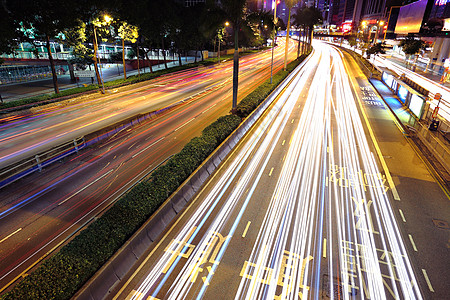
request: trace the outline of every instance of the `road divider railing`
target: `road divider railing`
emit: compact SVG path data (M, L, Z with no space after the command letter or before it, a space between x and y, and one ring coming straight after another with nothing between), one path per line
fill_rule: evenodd
M186 205L207 179L275 98L278 93L290 82L299 70L287 74L306 58L306 54L288 66L289 71L280 71L274 76L273 85L263 84L264 89L269 88L272 92L268 98L260 99L261 105L241 123L241 118L234 114L223 116L204 129L201 136L193 138L184 148L151 174L149 180L143 180L125 194L101 216L80 232L56 253L46 260L7 293L1 299L24 299L28 298L39 299L69 299L84 285L86 286L74 297L80 299L103 299L118 283L172 220Z
M123 131L133 126L140 124L170 111L175 108L194 100L206 91L213 89L219 88L223 85L218 85L209 88L189 97L180 100L174 103L157 110L131 117L100 129L86 135L63 143L57 146L26 158L0 169L0 189L13 182L35 172L40 171L45 167L75 153L82 149L111 138Z
M24 177L37 171L42 171L43 168L72 154L77 152L85 147L86 145L84 137L79 137L58 146L37 154L31 157L24 159L6 167L0 169L0 189L9 184Z

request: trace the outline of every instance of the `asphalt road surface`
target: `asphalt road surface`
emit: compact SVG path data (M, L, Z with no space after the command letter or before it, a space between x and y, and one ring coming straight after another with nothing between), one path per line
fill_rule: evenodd
M160 115L154 119L119 133L98 146L85 149L78 154L67 158L1 189L0 196L0 291L29 272L31 267L42 260L75 232L113 203L129 188L170 156L179 152L190 139L201 134L202 130L220 116L227 114L231 106L231 63L227 62L215 67L190 70L131 87L114 95L79 102L75 105L41 108L39 112L25 117L19 116L16 122L9 122L1 132L0 148L22 149L28 145L35 145L48 139L54 139L60 130L71 132L84 128L89 123L96 124L104 120L110 122L123 113L139 112L143 109L159 108L184 98L190 99L175 109ZM271 51L242 58L240 77L240 99L269 77ZM275 50L275 71L282 68L284 56L284 46ZM291 49L290 60L295 57L294 42ZM212 87L205 92L205 86Z
M25 114L15 114L11 116L3 116L0 120L0 169L24 158L32 157L36 154L56 146L136 115L158 110L183 99L188 99L206 91L213 91L225 86L231 87L232 61L227 62L207 67L196 68L169 74L152 80L129 86L112 90L105 95L90 95L64 101L42 107L33 108ZM249 85L255 87L270 76L270 67L271 51L267 50L257 54L245 56L240 59L240 80L243 85ZM278 47L275 58L279 71L283 58L282 47ZM290 60L294 58L295 42L291 43Z
M108 299L390 299L447 299L449 278L448 257L448 232L429 231L427 237L423 237L423 224L431 220L429 214L434 213L448 219L448 199L397 127L381 100L364 101L363 96L376 93L353 62L333 46L316 42L314 53L274 103L223 163L183 213L169 227Z

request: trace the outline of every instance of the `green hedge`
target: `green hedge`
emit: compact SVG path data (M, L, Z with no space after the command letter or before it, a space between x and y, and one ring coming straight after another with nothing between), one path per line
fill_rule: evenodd
M172 157L166 164L159 167L150 177L149 182L142 182L137 185L125 195L103 215L84 230L56 254L44 262L41 266L22 281L10 292L4 295L1 299L66 299L71 297L128 239L188 177L239 124L241 120L237 115L227 115L220 118L205 129L200 137L193 138L180 152Z
M70 299L82 286L131 236L189 176L241 122L241 116L231 114L219 118L213 123L204 129L201 136L193 138L180 152L169 159L166 164L159 167L151 175L148 181L144 181L136 185L99 218L91 224L58 252L47 260L33 272L16 285L10 292L4 294L0 299ZM257 90L245 98L260 103L268 95L266 83L264 91ZM289 72L282 73L273 77L278 79L269 87L274 88L276 82L280 82ZM291 70L301 62L305 56L289 64L288 70ZM247 107L243 99L239 105Z

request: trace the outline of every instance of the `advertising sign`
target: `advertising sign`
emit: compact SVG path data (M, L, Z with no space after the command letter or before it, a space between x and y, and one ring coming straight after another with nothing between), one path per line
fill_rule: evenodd
M397 22L395 29L395 33L398 34L419 33L424 15L426 8L428 0L420 0L407 5L401 7L400 10Z
M77 77L95 77L95 71L93 70L76 70L78 71L74 71L74 76Z

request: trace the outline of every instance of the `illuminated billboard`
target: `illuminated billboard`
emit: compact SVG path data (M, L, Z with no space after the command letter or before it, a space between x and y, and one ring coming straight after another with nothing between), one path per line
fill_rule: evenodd
M444 19L444 24L442 30L443 31L450 31L450 18L446 18L448 19Z
M398 34L419 33L424 15L427 5L428 0L422 0L415 2L405 6L401 7L400 10L395 29L395 33Z

